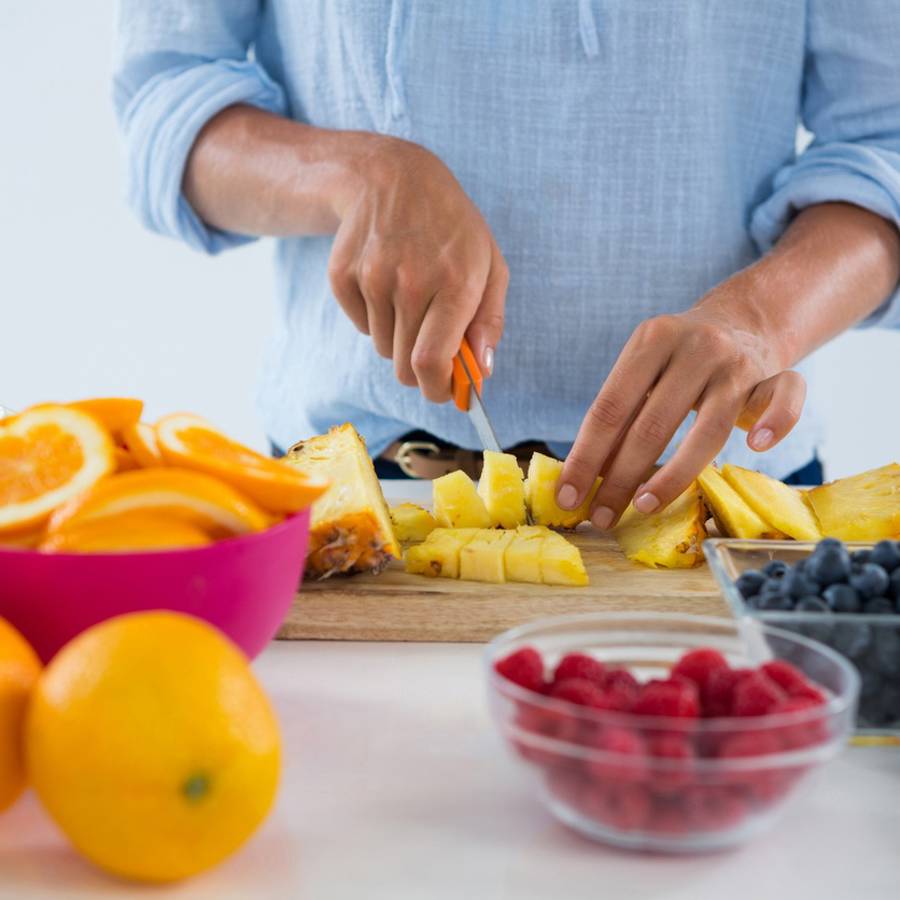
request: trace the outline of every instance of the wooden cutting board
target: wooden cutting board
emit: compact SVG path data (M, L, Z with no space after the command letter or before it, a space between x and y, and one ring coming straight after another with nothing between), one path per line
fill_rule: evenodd
M626 560L614 540L588 530L570 536L581 550L591 584L577 589L512 583L495 585L405 574L401 562L395 562L379 575L359 575L304 583L277 637L284 639L384 641L482 642L506 629L539 617L569 613L604 611L661 611L730 616L727 604L718 591L707 566L686 570L652 570Z

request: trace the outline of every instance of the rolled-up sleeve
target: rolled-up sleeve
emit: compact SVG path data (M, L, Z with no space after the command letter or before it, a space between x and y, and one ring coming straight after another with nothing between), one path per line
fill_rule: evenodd
M776 173L772 193L753 213L750 226L752 237L763 252L775 243L798 210L818 203L844 201L867 209L900 226L900 21L896 0L812 0L809 5L808 40L801 110L804 125L814 134L813 142L794 162ZM863 323L900 327L900 289Z
M249 104L275 112L285 112L284 92L251 56L260 12L260 0L119 0L113 90L114 107L125 145L127 197L132 208L148 229L182 240L194 248L213 254L253 238L208 227L200 220L182 193L182 179L188 154L201 128L222 109L237 103Z

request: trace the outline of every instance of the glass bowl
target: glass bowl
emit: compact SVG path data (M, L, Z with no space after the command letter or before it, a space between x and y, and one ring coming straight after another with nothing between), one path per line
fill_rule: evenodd
M485 657L488 696L492 718L507 746L533 773L542 800L554 817L587 837L624 848L670 852L710 851L737 845L768 827L804 780L842 750L853 727L859 679L855 669L841 655L813 641L748 619L732 620L664 613L597 613L539 620L503 633L486 646ZM772 659L786 660L827 691L826 704L794 712L746 718L691 719L641 716L576 706L521 687L499 675L493 667L498 660L527 645L539 651L550 671L565 653L586 652L609 666L627 667L637 678L664 677L685 651L702 646L718 649L733 667L755 666ZM687 755L650 755L666 744L688 745ZM621 753L622 734L645 749Z

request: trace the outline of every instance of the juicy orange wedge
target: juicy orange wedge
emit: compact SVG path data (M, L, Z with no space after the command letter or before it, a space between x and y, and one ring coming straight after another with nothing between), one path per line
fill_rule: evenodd
M143 401L136 398L108 397L93 398L72 402L66 405L72 408L78 409L93 416L103 424L117 438L125 428L138 422L143 411Z
M90 490L66 503L53 514L48 525L48 536L92 520L107 518L134 511L169 516L202 529L215 538L263 530L271 524L271 518L251 500L220 480L199 472L176 468L151 468L118 473L100 481Z
M155 432L151 425L141 422L136 422L124 428L120 435L122 442L138 465L146 468L165 465L157 444Z
M265 456L231 439L217 430L203 418L189 414L175 414L160 419L155 428L158 446L167 463L204 472L218 477L242 491L266 509L278 513L291 513L307 507L330 486L327 480L310 477L284 463Z
M115 467L114 447L107 431L94 417L67 406L45 404L25 411L0 423L0 533L26 531L41 524L54 509L88 489Z
M7 531L0 533L0 547L4 547L20 549L33 549L39 547L45 536L45 531L43 527L33 527L19 531Z
M118 446L115 446L114 451L116 466L116 471L120 472L132 470L139 468L138 464L128 450Z
M51 535L40 544L40 550L47 552L87 553L94 552L122 552L204 546L212 543L212 538L202 529L191 523L169 516L136 512L137 511L85 521Z

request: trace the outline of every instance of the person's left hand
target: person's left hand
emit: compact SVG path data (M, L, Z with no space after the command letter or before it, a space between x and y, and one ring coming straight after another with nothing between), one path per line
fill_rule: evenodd
M723 446L736 424L748 431L747 443L754 451L766 451L788 434L800 417L805 398L806 385L800 373L785 371L791 335L779 335L763 320L753 299L767 287L750 268L721 284L687 312L648 319L634 330L584 419L557 486L558 505L569 510L581 504L598 473L604 478L591 507L591 519L597 529L612 527L633 497L638 511L648 514L664 507L682 493ZM697 418L672 458L647 480L648 474L691 409L697 410Z

